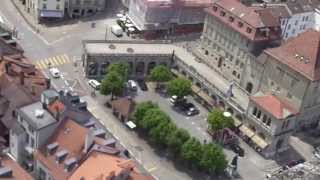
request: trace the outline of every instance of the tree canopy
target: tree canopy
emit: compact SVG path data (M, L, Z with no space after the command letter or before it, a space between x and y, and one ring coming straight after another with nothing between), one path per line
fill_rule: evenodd
M150 77L150 78L152 81L161 82L166 82L172 79L173 77L173 76L169 68L163 65L159 65L157 66L151 70Z
M217 110L213 110L215 111L210 112L207 119L208 120L209 128L211 131L216 132L225 128L229 128L233 126L234 122L235 121L231 118L233 117L226 117L224 116L222 111Z
M217 174L222 173L227 166L227 162L228 163L224 154L221 147L215 144L211 143L207 144L204 144L202 147L202 154L200 162L200 167L207 171L211 173L215 173Z
M109 65L107 69L108 74L109 73L112 72L117 72L121 77L122 75L123 80L126 81L128 80L128 77L129 67L127 63L114 63L110 65Z
M133 114L134 120L134 122L137 124L139 124L143 119L146 112L150 109L156 108L158 106L150 101L146 101L148 102L143 102L138 104L135 109L134 116Z
M189 132L184 129L179 128L174 131L170 132L170 133L167 137L167 144L170 151L175 155L179 155L182 146L190 137Z
M199 165L199 162L201 158L202 152L201 143L195 138L193 137L189 139L182 145L181 151L181 155L182 159L186 161L190 164L197 166Z
M156 127L159 124L163 122L168 122L170 121L170 117L158 108L152 108L154 109L149 109L145 114L141 122L140 123L143 129L147 130L149 132L152 128Z
M125 81L124 81L123 77L119 76L118 72L112 71L106 75L102 81L100 91L100 93L104 95L108 95L111 94L111 99L113 99L114 95L118 96L121 95L123 90Z
M172 80L171 80L168 85L168 91L171 96L174 95L175 95L179 98L181 98L190 94L191 94L192 90L191 91L192 82L184 78L177 78Z
M171 132L175 131L177 129L174 123L170 122L162 122L155 127L156 128L151 129L151 130L149 134L152 141L157 143L162 146L165 146L167 143L167 137L170 133Z

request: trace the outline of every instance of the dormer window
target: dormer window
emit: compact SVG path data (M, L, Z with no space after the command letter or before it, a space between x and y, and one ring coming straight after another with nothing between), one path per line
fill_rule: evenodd
M252 29L248 27L246 30L247 33L251 33L252 31Z
M218 6L213 6L213 11L216 12L218 8L216 7Z
M238 26L241 28L243 25L243 23L242 22L238 22Z
M234 18L230 16L229 19L230 22L233 22L234 20Z
M220 16L224 17L226 13L223 11L221 11L220 14Z

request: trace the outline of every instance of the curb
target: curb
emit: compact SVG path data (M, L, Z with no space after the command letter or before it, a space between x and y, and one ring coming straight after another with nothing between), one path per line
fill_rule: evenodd
M35 27L28 19L28 18L25 17L24 12L22 12L22 10L17 6L20 6L16 4L15 0L11 0L11 1L14 6L18 11L21 16L24 20L35 32L40 33L40 30Z

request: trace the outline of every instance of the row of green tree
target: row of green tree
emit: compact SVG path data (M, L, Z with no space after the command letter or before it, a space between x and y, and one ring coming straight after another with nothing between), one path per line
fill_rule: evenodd
M139 130L145 133L148 137L151 142L164 149L168 151L173 157L177 157L190 167L197 168L210 173L218 174L223 172L227 165L227 161L221 147L215 144L211 143L203 144L199 142L196 138L190 136L188 132L184 129L176 127L176 126L171 120L169 116L159 109L157 105L156 105L151 102L143 102L137 105L133 118Z

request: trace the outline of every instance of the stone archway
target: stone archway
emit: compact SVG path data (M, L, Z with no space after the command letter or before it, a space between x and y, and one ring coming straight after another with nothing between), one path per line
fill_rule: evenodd
M133 67L134 69L133 62L128 62L128 73L130 76L133 72Z
M143 62L138 62L136 68L136 74L139 75L143 75L145 72L144 73L145 69L145 63Z
M109 62L105 62L101 64L100 69L100 73L101 75L105 75L107 73L107 69L110 64Z
M150 74L151 70L156 66L156 62L152 62L148 63L147 75L148 74Z

